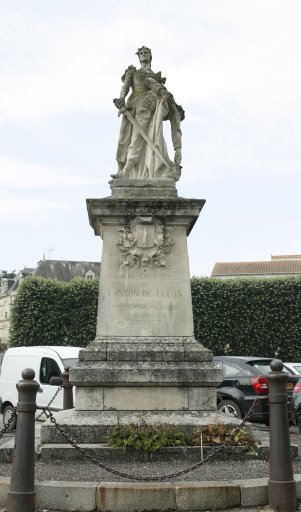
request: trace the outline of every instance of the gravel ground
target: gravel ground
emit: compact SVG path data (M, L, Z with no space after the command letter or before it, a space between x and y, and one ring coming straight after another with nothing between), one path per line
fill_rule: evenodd
M267 477L269 473L269 463L264 461L258 461L229 461L209 462L200 468L189 473L165 480L169 482L184 481L224 481ZM102 482L128 481L130 479L115 475L90 463L64 463L47 464L39 462L35 466L35 478L39 481L43 480L66 481L85 481ZM110 467L128 474L149 477L155 477L172 474L177 471L191 467L186 463L155 463L112 464ZM0 464L0 476L10 476L11 464ZM301 473L301 463L299 461L294 463L294 473Z
M202 481L248 479L266 477L269 475L269 462L258 460L237 461L233 460L225 461L214 461L214 458L199 468L185 474L163 480L172 482L179 481ZM85 462L81 463L77 462L63 463L60 461L52 464L39 462L35 463L35 480L82 481L138 481L116 475L89 462ZM178 462L150 462L109 464L111 468L134 476L156 477L167 475L192 467L194 463ZM295 473L301 473L301 437L296 426L290 428L291 443L298 445L299 455L299 459L293 463ZM255 436L260 439L267 439L268 433L268 428L258 424ZM0 466L0 477L10 476L11 468L11 464L3 462Z

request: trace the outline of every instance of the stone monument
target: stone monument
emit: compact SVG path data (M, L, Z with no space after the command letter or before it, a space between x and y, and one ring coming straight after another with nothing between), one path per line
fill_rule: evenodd
M96 235L101 237L103 242L96 338L80 354L78 366L70 371L71 382L76 386L75 410L63 411L57 414L57 420L80 443L102 443L116 422L127 423L143 419L150 423L167 423L188 428L216 421L216 389L223 376L218 364L212 362L212 353L194 339L187 238L205 202L201 199L178 198L176 183L181 174L181 122L184 118L184 111L165 86L165 78L151 70L151 50L143 46L137 53L140 63L139 69L129 65L122 78L123 83L119 99L112 100L122 116L117 152L118 170L110 182L111 196L104 198L88 199L87 204L90 223ZM54 426L48 422L42 428L42 443L54 443L60 440ZM163 135L163 121L170 121L174 158L170 159Z

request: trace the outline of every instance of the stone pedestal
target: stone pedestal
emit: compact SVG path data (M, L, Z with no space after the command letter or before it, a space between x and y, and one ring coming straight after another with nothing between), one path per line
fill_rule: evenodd
M57 419L74 437L78 442L97 443L104 441L108 433L118 421L127 423L144 419L149 423L156 422L180 425L188 429L208 422L216 409L216 389L223 376L217 364L212 362L212 353L194 339L188 254L186 240L205 202L201 200L178 198L174 180L131 180L113 179L111 183L112 196L104 199L88 199L87 203L90 223L95 233L103 239L97 329L96 339L80 352L79 365L70 371L70 380L76 387L75 410L58 412ZM60 438L51 424L45 424L42 429L42 443L60 442Z

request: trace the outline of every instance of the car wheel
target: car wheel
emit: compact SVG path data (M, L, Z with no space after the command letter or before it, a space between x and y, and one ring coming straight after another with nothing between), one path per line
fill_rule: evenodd
M8 405L4 408L3 415L3 420L4 426L8 424L8 422L12 415L14 411L14 407L12 405ZM14 417L7 430L9 432L13 431L16 427L16 423L17 419L18 418Z
M242 418L243 417L242 412L239 406L234 401L230 400L222 400L218 405L218 410L225 413L233 415L238 418Z

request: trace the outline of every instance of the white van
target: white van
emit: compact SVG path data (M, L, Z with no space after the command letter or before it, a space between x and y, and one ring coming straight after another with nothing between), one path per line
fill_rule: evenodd
M12 413L13 409L17 404L18 400L18 394L16 386L17 382L22 379L22 371L26 368L32 368L35 372L35 379L40 385L37 395L37 407L46 407L49 403L56 391L57 387L49 384L51 377L60 376L66 367L72 368L77 364L80 347L56 346L34 346L32 347L22 347L10 348L5 352L1 368L0 379L0 410L3 416L3 422L6 424ZM61 390L52 403L50 409L55 411L63 409L63 390Z

